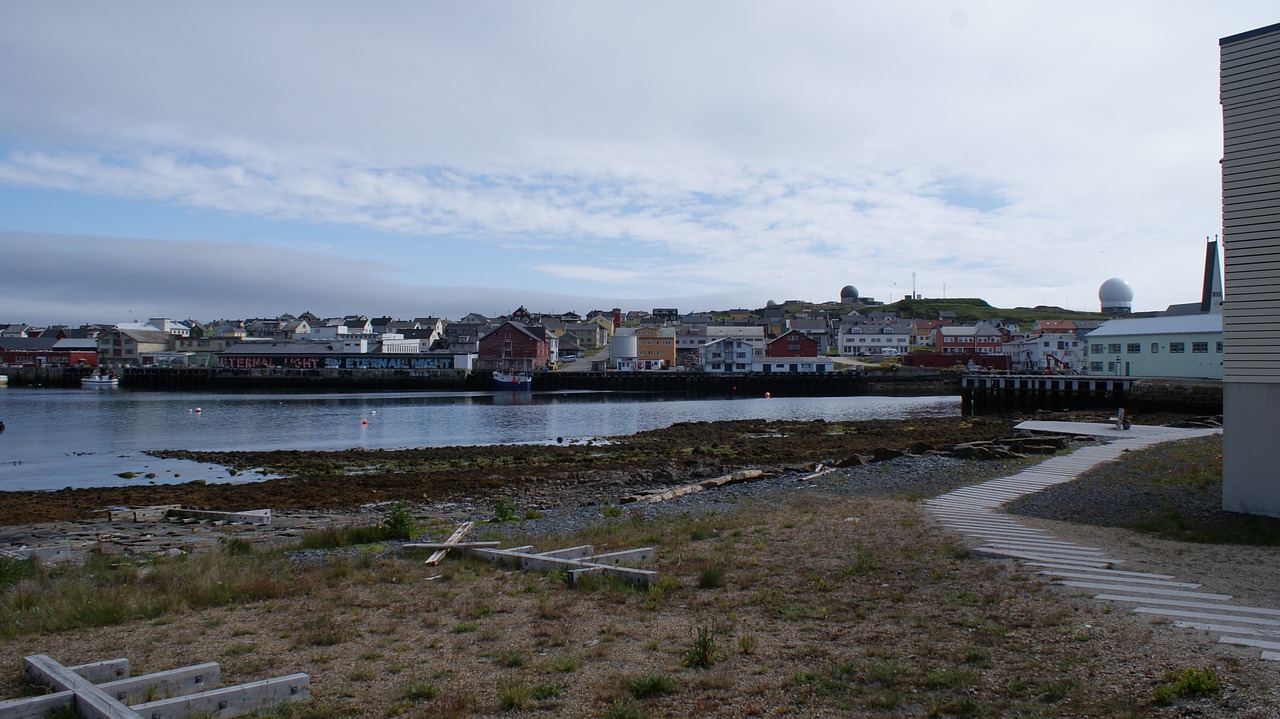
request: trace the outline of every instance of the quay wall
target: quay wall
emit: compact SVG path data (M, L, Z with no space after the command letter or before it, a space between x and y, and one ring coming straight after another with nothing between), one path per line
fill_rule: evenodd
M66 367L56 366L28 367L9 366L0 367L0 373L7 376L9 385L17 387L23 386L28 387L79 388L81 378L92 373L94 368L75 366Z
M1014 412L1030 413L1041 410L1056 411L1090 409L1124 409L1128 412L1176 412L1206 415L1222 414L1222 384L1214 381L1168 378L1102 377L973 373L964 375L961 380L962 413L966 415Z
M1216 381L1157 378L1022 375L974 372L962 375L948 370L928 370L903 367L896 371L848 372L821 374L717 374L689 372L556 372L534 375L534 391L577 390L668 393L695 396L774 396L961 395L963 414L1126 408L1130 412L1180 412L1213 416L1222 413L1222 383ZM245 369L182 367L131 367L121 373L121 388L161 391L350 391L489 390L488 373L468 373L462 370L310 369ZM76 388L92 368L76 367L0 367L14 387Z

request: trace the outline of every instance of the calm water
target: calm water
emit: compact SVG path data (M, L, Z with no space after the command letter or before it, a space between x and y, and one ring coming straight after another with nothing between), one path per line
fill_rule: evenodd
M891 397L680 399L642 394L586 392L517 393L437 392L321 394L285 393L231 394L133 392L126 390L65 390L0 387L0 419L8 427L0 436L0 491L192 481L246 481L244 476L232 478L224 468L176 460L159 460L142 452L155 449L232 450L387 448L570 441L629 434L685 421L711 421L754 418L828 421L921 416L958 416L960 409L959 397ZM115 475L129 471L138 475L128 481Z

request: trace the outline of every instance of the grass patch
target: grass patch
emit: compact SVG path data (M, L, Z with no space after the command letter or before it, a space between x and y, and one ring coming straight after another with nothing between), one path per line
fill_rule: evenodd
M713 666L723 657L718 648L713 625L707 623L693 626L690 632L692 636L692 646L682 654L682 663L686 666L696 668L709 668Z
M1179 698L1211 697L1221 693L1221 682L1216 672L1212 669L1201 670L1193 667L1188 667L1178 672L1171 672L1166 675L1165 681L1156 687L1153 694L1153 701L1159 704L1165 704Z
M647 672L627 679L627 687L632 696L642 700L647 698L672 694L676 691L676 680L671 674Z

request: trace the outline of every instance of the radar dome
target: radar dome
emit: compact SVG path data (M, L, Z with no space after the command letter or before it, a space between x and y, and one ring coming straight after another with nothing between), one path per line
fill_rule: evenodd
M857 288L852 285L848 285L841 289L840 296L842 302L853 302L859 299L859 294Z
M779 303L775 300L771 299L767 301L767 307L777 307Z
M1132 288L1122 278L1112 278L1105 281L1100 288L1098 294L1103 314L1116 312L1127 313L1131 311L1131 306L1134 295Z

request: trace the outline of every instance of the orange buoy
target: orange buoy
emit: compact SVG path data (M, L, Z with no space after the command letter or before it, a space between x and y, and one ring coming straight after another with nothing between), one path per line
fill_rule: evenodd
M362 425L366 425L368 424L368 420L366 419L362 419Z

